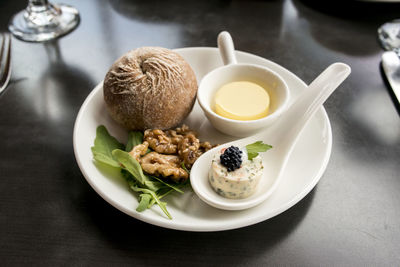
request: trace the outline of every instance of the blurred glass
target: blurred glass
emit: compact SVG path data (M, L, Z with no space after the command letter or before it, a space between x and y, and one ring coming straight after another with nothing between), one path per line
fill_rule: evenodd
M390 50L395 51L399 56L400 54L400 19L395 20L384 24L380 27L378 29L378 37L381 43L382 47L386 50Z
M29 0L27 8L14 15L11 20L8 27L11 33L17 38L25 41L40 42L51 40L64 35L70 32L78 26L80 19L78 10L74 7L62 4L58 4L58 5L50 3L46 0Z

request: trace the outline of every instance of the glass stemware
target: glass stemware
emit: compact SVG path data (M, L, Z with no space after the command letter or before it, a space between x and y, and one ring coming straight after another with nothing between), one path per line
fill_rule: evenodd
M400 19L395 20L384 24L380 27L378 29L378 37L382 46L385 50L392 51L390 50L395 51L399 56L400 54Z
M16 37L24 41L39 42L48 41L67 34L78 26L80 19L78 10L74 7L62 4L57 5L50 3L46 0L29 0L27 8L19 12L12 17L8 27L11 33Z

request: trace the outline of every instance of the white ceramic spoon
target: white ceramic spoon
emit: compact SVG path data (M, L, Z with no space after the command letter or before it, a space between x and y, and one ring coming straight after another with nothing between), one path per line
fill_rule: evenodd
M267 199L274 191L277 187L292 150L301 131L316 111L345 79L350 74L351 70L348 65L341 63L334 63L321 73L282 115L276 122L264 131L255 135L224 144L210 150L197 159L191 170L190 178L192 187L198 197L210 205L220 209L231 210L240 210L250 208L259 204ZM217 151L224 147L235 146L242 147L257 141L262 141L274 147L265 153L260 153L263 159L264 171L262 178L255 193L247 198L243 199L231 199L225 198L217 194L212 188L209 183L208 178L212 158Z

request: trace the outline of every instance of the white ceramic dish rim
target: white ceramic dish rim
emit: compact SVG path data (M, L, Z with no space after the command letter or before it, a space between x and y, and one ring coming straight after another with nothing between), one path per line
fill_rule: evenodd
M200 224L196 225L179 222L172 220L168 220L161 216L153 218L142 213L132 211L125 208L116 202L103 191L102 188L98 188L94 182L94 178L90 176L85 167L79 153L80 149L77 145L79 129L84 112L94 97L102 89L102 82L100 82L91 92L85 100L80 109L74 125L73 138L73 144L75 156L78 165L86 180L97 193L105 200L113 206L128 215L145 222L162 227L171 229L189 231L198 231L202 232L219 231L234 229L252 225L269 219L285 211L297 203L307 195L316 185L324 172L329 161L332 147L332 132L330 122L326 112L322 106L318 112L323 118L326 129L326 149L321 163L318 170L310 182L289 201L273 209L268 212L247 218L242 219L233 223L226 222L224 225L208 226L204 226ZM277 64L263 58L260 58L271 64L285 72L294 80L306 89L306 84L294 74ZM193 51L207 51L214 52L218 49L210 47L192 47L186 48L175 49L176 52L184 51L188 52ZM246 52L236 51L238 53L248 57L259 58L261 57ZM85 149L89 149L93 144L89 144Z

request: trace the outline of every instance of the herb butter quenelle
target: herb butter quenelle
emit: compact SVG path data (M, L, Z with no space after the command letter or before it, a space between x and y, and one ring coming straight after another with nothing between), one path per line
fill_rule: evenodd
M222 148L219 152L214 155L209 174L209 183L216 193L224 197L234 199L240 199L248 197L255 192L263 173L263 168L262 159L257 152L264 152L273 147L270 146L259 141L249 145L242 149L232 146L226 148Z

